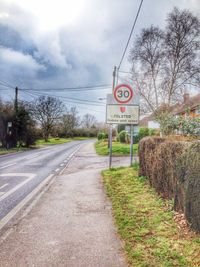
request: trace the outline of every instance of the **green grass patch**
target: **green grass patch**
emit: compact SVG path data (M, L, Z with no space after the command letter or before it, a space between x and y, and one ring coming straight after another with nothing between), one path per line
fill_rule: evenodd
M20 147L20 148L7 149L1 148L0 149L0 155L4 155L14 153L26 151L29 149L27 148Z
M54 145L61 144L73 141L82 140L86 140L91 138L81 137L75 137L73 138L49 138L47 142L46 143L44 139L40 139L36 141L36 146Z
M160 199L153 189L149 185L144 176L142 179L138 178L138 174L135 165L131 168L120 168L103 171L104 182L108 195L111 199L113 207L113 211L119 234L124 241L124 246L127 256L130 265L136 267L170 267L174 266L181 267L195 267L200 266L200 236L191 232L187 236L183 236L180 231L173 218L172 203L167 201L167 202Z
M130 145L128 144L124 144L117 142L113 142L112 145L112 153L114 156L118 156L129 155L130 153ZM107 155L109 154L108 141L102 140L98 141L95 144L96 153L99 155ZM134 144L133 147L133 154L137 154L138 150L138 144Z
M10 149L5 149L0 147L0 155L2 155L14 153L26 151L31 149L35 149L39 148L43 146L54 145L62 144L73 141L82 140L86 140L91 139L93 138L81 137L77 137L73 138L49 138L49 139L46 143L44 139L41 139L37 140L35 145L33 145L29 148L21 147Z

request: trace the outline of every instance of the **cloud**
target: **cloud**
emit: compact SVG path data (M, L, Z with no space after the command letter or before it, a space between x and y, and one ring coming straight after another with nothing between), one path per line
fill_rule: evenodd
M45 66L42 65L37 62L32 56L27 54L23 54L22 52L16 51L13 50L8 48L0 47L0 63L1 61L0 67L1 79L6 81L11 84L16 85L25 85L28 81L31 85L30 81L32 81L37 78L37 73L43 71L45 71Z
M38 87L47 88L71 86L104 83L112 83L112 72L114 65L118 65L133 23L140 1L126 0L55 0L48 1L34 0L1 0L0 5L0 62L1 78L24 87ZM166 22L166 14L171 11L174 6L191 9L195 14L199 15L199 0L162 0L158 1L144 1L133 35L130 45L131 46L135 37L143 27L147 27L152 24L164 27ZM121 68L128 71L130 66L127 60L128 54L128 50ZM99 92L93 93L86 97L96 100L99 96L104 97L107 92L105 91L104 95L99 95ZM85 97L85 94L78 97Z
M22 70L26 71L26 70L30 71L30 70L34 72L46 69L43 66L39 64L29 55L24 54L20 52L12 50L8 48L4 48L0 47L0 59L4 66L9 65L10 67L19 68Z

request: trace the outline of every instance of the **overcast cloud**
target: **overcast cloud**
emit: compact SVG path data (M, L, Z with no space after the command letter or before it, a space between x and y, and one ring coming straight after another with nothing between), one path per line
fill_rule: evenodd
M0 80L4 80L10 84L24 88L52 88L59 87L80 86L98 84L111 84L112 80L112 70L114 65L118 65L139 5L140 0L55 0L49 1L45 0L0 0ZM150 26L152 24L164 27L165 25L166 14L171 11L174 6L190 9L196 15L200 15L200 0L144 0L140 15L133 36L132 41L141 28ZM80 109L80 113L91 112L103 121L105 108L89 106L85 107L83 105ZM104 97L109 91L101 91L103 92L84 93L73 96L79 98L93 100L97 100L99 96ZM121 69L129 70L127 55ZM65 96L73 97L71 94L65 92ZM12 90L6 93L12 96ZM67 104L73 107L73 102ZM20 97L26 97L22 93Z

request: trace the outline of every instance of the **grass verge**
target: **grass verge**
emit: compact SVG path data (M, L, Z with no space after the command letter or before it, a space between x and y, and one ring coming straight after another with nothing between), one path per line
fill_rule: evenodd
M103 171L104 182L108 195L111 199L113 207L113 211L119 234L124 241L126 254L130 265L136 267L170 267L174 266L183 267L195 267L200 266L200 236L191 232L186 235L183 235L181 229L179 229L173 218L174 213L172 212L170 202L163 201L148 184L144 177L139 178L137 175L136 165L134 168L120 168Z
M9 149L0 148L0 155L3 155L15 153L25 151L32 149L36 149L41 147L44 146L53 145L62 144L73 141L82 140L86 140L91 139L93 138L80 137L76 137L74 138L48 138L50 139L46 142L42 139L37 140L35 145L34 145L29 148L21 147L17 148Z
M118 156L129 155L130 153L130 145L128 144L124 144L117 142L113 142L112 145L112 152L114 156ZM96 153L99 155L107 155L109 154L108 141L106 140L100 140L101 141L97 141L95 144ZM133 154L137 154L138 150L138 144L134 144L133 147Z
M54 145L66 143L71 141L82 140L86 140L90 138L82 137L75 137L73 138L49 138L47 142L46 143L44 139L40 139L36 141L36 146Z
M27 148L18 148L8 149L0 148L0 155L4 155L9 154L20 152L30 150Z

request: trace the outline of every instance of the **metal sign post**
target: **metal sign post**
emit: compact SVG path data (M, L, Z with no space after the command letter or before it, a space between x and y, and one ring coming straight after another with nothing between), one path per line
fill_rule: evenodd
M130 125L130 166L132 166L133 156L133 127L134 126Z
M112 124L110 124L109 131L109 168L111 168L112 164Z

